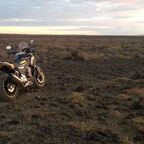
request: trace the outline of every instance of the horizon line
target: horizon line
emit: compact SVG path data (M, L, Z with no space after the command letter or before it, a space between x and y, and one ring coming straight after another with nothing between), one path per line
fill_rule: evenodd
M27 35L42 36L144 36L143 34L138 34L140 35L136 34L138 35L134 34L122 34L124 35L116 34L112 35L114 34L94 34L96 35L92 34L47 34L33 33L1 33L0 31L0 35Z

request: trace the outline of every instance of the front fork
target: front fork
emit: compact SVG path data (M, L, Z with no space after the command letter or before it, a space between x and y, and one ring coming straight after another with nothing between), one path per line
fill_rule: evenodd
M34 56L32 56L30 62L30 67L28 69L29 72L31 77L33 77L35 74L36 68L37 70L36 65L36 61Z

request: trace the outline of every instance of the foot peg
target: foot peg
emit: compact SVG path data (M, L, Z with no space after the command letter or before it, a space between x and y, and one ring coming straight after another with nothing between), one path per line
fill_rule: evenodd
M31 81L27 81L24 85L24 87L27 87L33 85L33 82Z

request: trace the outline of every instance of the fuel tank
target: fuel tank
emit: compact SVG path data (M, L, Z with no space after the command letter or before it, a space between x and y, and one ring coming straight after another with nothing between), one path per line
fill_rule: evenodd
M21 53L17 53L15 57L14 63L22 73L25 73L25 71L27 67L29 64L29 58L24 56L27 55L23 52L19 52Z

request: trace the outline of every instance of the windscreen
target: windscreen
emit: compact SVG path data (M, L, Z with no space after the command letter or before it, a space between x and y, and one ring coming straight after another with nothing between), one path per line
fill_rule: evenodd
M19 43L18 46L20 49L28 48L28 44L24 41L23 41Z

